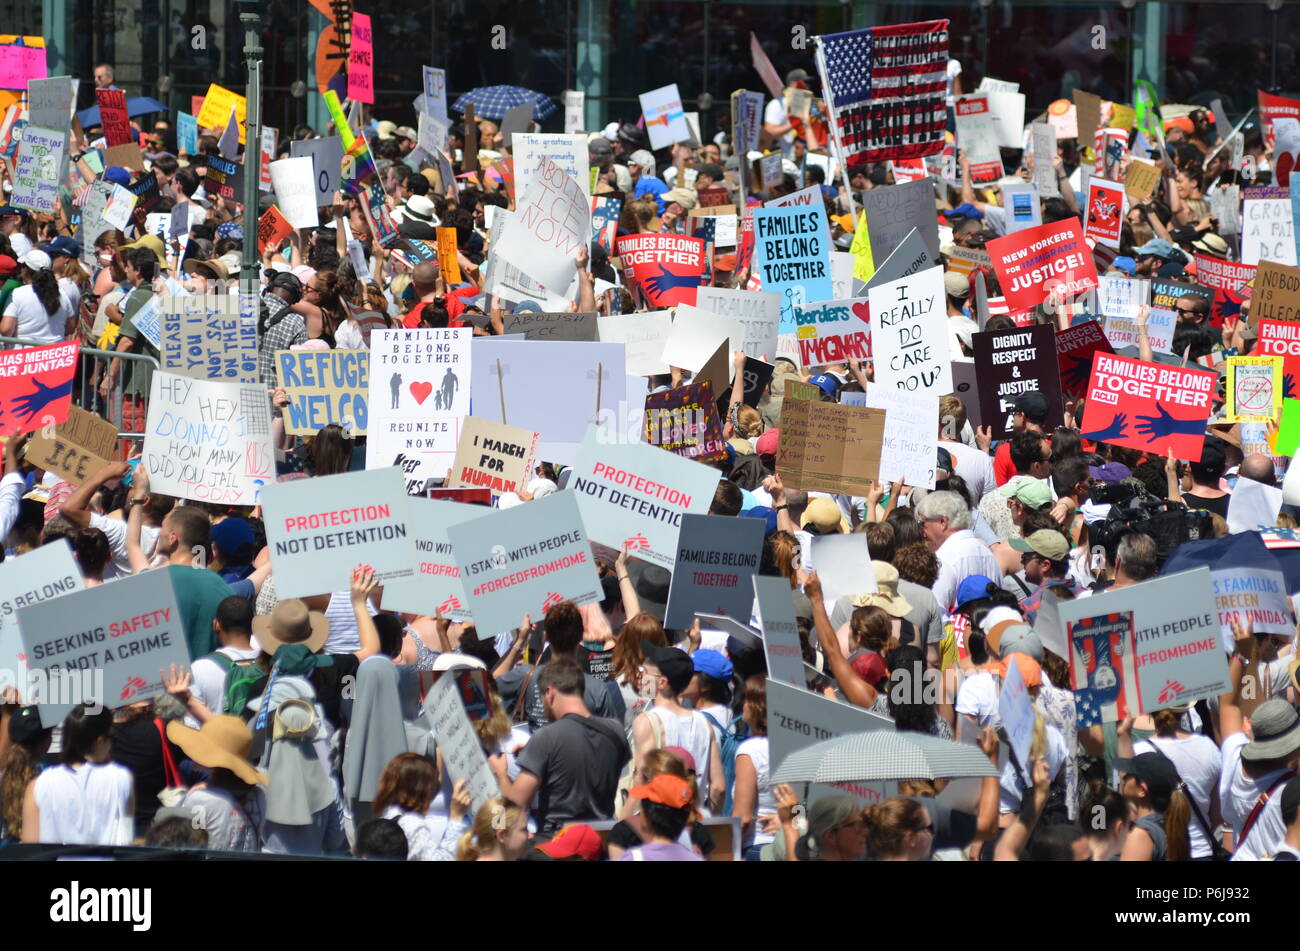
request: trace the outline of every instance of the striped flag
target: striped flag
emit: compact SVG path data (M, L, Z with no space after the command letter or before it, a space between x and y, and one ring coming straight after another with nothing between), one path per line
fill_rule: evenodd
M851 167L893 159L908 159L938 153L943 147L947 116L948 19L864 29L818 37L818 68L832 113L846 166Z
M1140 694L1136 661L1136 641L1132 611L1085 618L1068 625L1071 650L1071 686L1075 694L1078 728L1084 728L1108 722L1117 722L1140 713Z
M377 175L376 167L364 136L357 136L346 152L342 161L340 189L347 197L356 197L364 185Z

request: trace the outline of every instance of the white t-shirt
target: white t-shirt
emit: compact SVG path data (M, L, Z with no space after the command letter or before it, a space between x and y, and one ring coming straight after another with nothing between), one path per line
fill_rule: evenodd
M1009 813L1018 811L1022 800L1022 784L1014 765L1009 759L1002 771L1000 779L1000 813ZM1064 739L1059 729L1049 723L1045 723L1046 755L1050 778L1054 782L1067 757L1067 751ZM1029 767L1022 763L1027 774Z
M58 280L58 285L62 294L71 302L73 314L79 314L80 310L82 294L81 290L75 282L69 278L61 276Z
M335 334L336 350L359 350L368 349L364 336L358 323L352 320L347 320L338 326Z
M3 315L15 317L17 322L15 336L45 343L55 343L64 339L64 329L68 318L75 313L72 302L60 286L60 305L54 314L49 314L29 284L15 289Z
M1224 821L1232 826L1236 848L1232 861L1250 861L1261 860L1273 854L1286 836L1286 829L1281 816L1281 787L1272 794L1253 825L1244 843L1240 841L1241 831L1260 796L1266 793L1283 774L1284 770L1275 770L1256 780L1246 776L1242 768L1241 752L1250 740L1244 733L1236 733L1224 741L1221 747L1221 771L1219 781L1220 806Z
M709 722L701 713L690 711L684 716L677 716L665 709L656 706L648 710L647 714L658 719L662 736L660 747L678 746L684 748L694 759L702 799L707 799L710 782L710 749L714 736L713 729Z
M126 522L120 519L111 518L97 513L91 513L90 527L103 531L107 538L111 550L113 567L116 575L126 577L132 574L128 555L125 546L127 531ZM141 547L146 557L152 558L161 529L157 526L142 523L140 535Z
M782 98L774 98L767 103L764 114L764 124L780 126L788 123L788 116ZM788 158L792 155L795 135L794 130L790 129L775 142L781 149L783 156Z
M9 235L9 239L14 258L17 260L24 256L34 248L33 244L25 235L20 232L15 232Z
M736 752L736 757L747 756L751 761L756 774L757 802L755 812L755 819L750 835L743 844L745 848L755 845L764 845L774 840L774 835L763 833L758 820L762 817L777 814L777 806L770 781L769 739L765 736L749 738L740 744Z
M980 671L963 680L958 689L955 705L956 713L970 715L977 719L981 727L991 726L995 728L1000 727L999 706L999 682L989 671Z
M84 763L76 767L61 765L46 769L37 776L34 793L40 816L39 840L46 843L124 845L131 843L133 829L133 815L127 809L134 787L134 777L130 770L112 762L99 764Z
M946 104L949 108L953 108L955 104L954 83L955 79L962 73L963 69L961 63L955 59L949 59L947 65L947 79Z
M224 713L224 696L226 669L217 661L208 657L202 657L193 661L191 665L192 681L192 693L215 714ZM254 660L258 655L258 650L233 647L221 647L217 652L236 662ZM201 726L192 715L186 715L186 724L196 729Z
M1210 821L1212 795L1218 785L1221 767L1220 751L1213 741L1203 735L1195 734L1186 738L1174 739L1152 737L1134 744L1134 755L1150 752L1162 752L1174 765L1207 822ZM1212 847L1193 810L1188 826L1192 858L1212 856Z

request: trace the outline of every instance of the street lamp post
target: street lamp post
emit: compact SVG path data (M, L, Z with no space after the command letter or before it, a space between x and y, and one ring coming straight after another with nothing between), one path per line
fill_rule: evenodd
M262 127L261 116L261 73L263 49L260 44L260 15L246 7L239 17L245 28L244 52L248 75L246 94L247 104L246 110L243 202L244 206L240 290L245 299L255 300L260 283L257 238Z

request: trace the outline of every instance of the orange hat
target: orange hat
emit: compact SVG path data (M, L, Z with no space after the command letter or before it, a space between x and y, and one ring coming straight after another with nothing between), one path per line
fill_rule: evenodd
M565 825L549 842L539 845L538 850L554 859L565 859L578 857L586 861L599 861L604 851L604 846L599 834L590 825L582 824Z
M660 773L650 783L634 787L630 791L631 797L647 800L671 807L681 809L689 806L692 796L690 785L683 778L667 773Z
M1175 118L1165 121L1164 126L1166 132L1174 128L1180 129L1190 136L1195 130L1193 122L1189 117L1184 116Z
M1040 664L1031 657L1025 654L1017 652L1005 659L1006 663L1014 662L1019 669L1022 679L1027 687L1036 687L1042 685L1042 669Z

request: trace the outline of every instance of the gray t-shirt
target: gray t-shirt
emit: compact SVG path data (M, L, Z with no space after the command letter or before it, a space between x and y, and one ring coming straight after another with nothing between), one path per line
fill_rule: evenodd
M943 615L934 596L930 589L900 578L898 584L899 594L911 605L911 609L905 617L917 630L924 639L925 645L936 644L943 638ZM844 596L836 601L831 614L832 625L837 629L850 620L854 609L850 597Z
M610 718L622 722L625 710L621 702L621 694L607 686L608 682L588 674L584 674L584 702L590 712L595 716ZM546 665L542 664L537 666L532 675L528 680L525 710L528 724L536 732L548 723L538 683L540 674ZM617 696L619 703L615 702Z
M616 792L622 769L631 756L620 721L569 714L536 731L516 760L520 768L536 776L540 783L535 817L540 832L553 833L568 822L613 818Z

